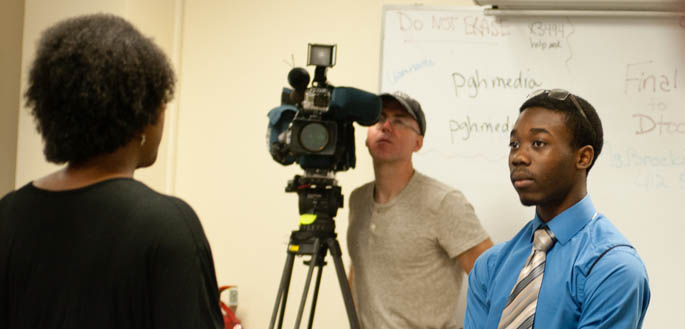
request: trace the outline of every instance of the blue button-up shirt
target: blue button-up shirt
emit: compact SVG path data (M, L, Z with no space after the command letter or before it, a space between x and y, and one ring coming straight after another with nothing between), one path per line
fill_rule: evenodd
M534 329L596 328L641 328L650 298L647 272L643 263L635 250L607 218L597 213L591 199L587 196L582 200L545 224L537 215L511 240L497 245L482 254L477 260L469 276L469 286L465 322L465 329L496 329L506 302L524 264L531 251L534 230L547 225L556 237L556 243L547 253L546 265L535 314Z

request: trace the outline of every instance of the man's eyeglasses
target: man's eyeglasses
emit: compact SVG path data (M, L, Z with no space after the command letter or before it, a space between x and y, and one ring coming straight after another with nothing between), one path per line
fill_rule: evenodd
M568 91L563 89L539 89L530 94L527 98L528 99L544 94L548 97L560 101L565 101L568 97L570 99L586 122L592 126L583 108L582 108L574 95Z
M378 122L379 125L383 125L387 121L389 120L391 126L394 128L408 129L413 131L420 135L419 130L411 125L412 118L406 117L399 117L393 116L389 118L381 113Z

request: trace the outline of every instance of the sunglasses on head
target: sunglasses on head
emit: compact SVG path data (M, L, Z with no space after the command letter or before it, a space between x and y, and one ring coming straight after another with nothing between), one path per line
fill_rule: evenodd
M588 118L584 110L579 103L574 95L568 91L563 89L540 89L531 93L527 98L528 99L541 95L546 94L547 97L560 101L565 101L568 97L570 99L586 122L592 127Z

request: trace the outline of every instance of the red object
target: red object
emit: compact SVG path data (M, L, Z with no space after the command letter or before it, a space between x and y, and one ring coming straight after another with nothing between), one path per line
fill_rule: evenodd
M232 309L229 307L220 299L220 306L222 310L225 325L225 329L243 329L241 322L235 315ZM219 296L224 291L232 287L233 286L223 286L219 287Z

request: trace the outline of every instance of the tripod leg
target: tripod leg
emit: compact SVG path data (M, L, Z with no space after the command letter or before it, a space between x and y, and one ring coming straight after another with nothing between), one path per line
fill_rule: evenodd
M335 266L338 279L345 304L350 326L353 329L360 329L361 327L356 312L347 278L341 256L342 254L338 241L334 238L329 238L325 241L330 250Z
M288 252L286 262L283 271L280 284L269 327L270 329L274 328L275 321L278 314L279 304L281 307L280 314L279 318L278 329L281 329L282 327L283 320L287 298L294 260L294 254Z
M297 316L295 325L295 329L299 329L304 309L313 272L313 270L316 265L316 260L318 259L320 250L319 251L321 242L319 238L315 238L313 247L314 253L311 258L305 285Z
M324 264L325 265L321 259L322 263L321 263L317 266L319 267L313 293L312 302L309 320L308 329L312 329L315 311L318 298L318 294L320 286L323 268ZM322 256L325 256L325 252L323 252Z

